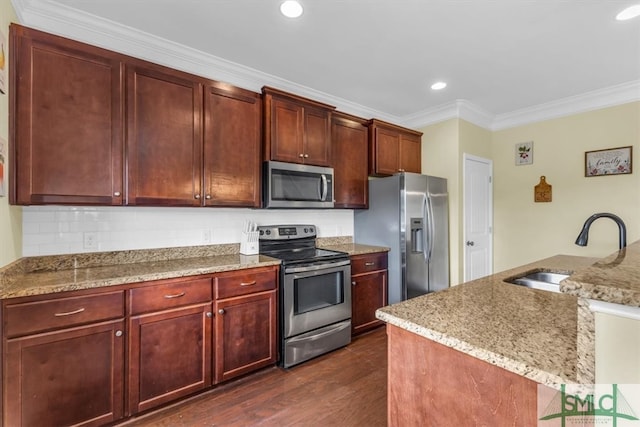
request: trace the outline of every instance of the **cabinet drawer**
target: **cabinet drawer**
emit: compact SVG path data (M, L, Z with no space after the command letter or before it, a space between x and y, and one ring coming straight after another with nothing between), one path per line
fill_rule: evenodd
M115 318L124 317L124 291L115 291L117 292L104 293L74 297L50 299L45 301L29 302L6 306L5 317L5 330L8 338L68 327Z
M130 308L131 314L135 314L152 311L157 311L197 303L211 301L212 295L211 278L202 278L194 279L183 279L152 282L147 286L136 288L130 290Z
M372 271L387 269L387 252L377 253L351 256L351 274L353 275L360 274Z
M255 269L241 270L217 275L215 279L216 299L220 299L225 298L244 295L252 293L275 289L277 282L277 268L262 268L260 269Z

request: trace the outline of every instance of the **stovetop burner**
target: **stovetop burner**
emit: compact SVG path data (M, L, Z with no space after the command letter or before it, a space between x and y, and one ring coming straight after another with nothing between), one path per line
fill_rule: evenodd
M348 253L317 248L315 243L316 235L316 227L312 225L274 225L270 226L259 226L259 253L282 260L283 264L307 263L312 262L321 262L345 259L349 258Z

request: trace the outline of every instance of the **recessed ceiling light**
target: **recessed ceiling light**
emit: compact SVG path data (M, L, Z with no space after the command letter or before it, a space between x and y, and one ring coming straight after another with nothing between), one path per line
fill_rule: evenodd
M298 1L294 0L288 0L281 3L280 10L283 15L290 18L296 18L302 15L303 9L301 5Z
M638 16L640 16L640 4L636 5L634 5L627 8L620 12L616 17L617 20L626 20L634 18Z
M431 85L431 89L434 90L441 90L443 89L448 85L444 82L440 81Z

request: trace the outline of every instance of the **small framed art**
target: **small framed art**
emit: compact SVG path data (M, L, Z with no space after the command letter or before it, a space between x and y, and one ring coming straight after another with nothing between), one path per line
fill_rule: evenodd
M533 163L533 141L528 141L530 142L525 142L516 144L515 149L515 165L527 165Z
M622 147L585 152L585 176L588 177L610 175L628 174L632 173L632 146Z

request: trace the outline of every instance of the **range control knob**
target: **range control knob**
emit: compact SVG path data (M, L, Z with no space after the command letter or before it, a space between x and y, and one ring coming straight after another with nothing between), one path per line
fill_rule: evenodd
M260 230L259 233L260 235L264 235L264 230Z
M306 235L309 231L309 229L305 227L303 230Z
M271 230L267 229L266 232L267 235L270 235L271 234Z

